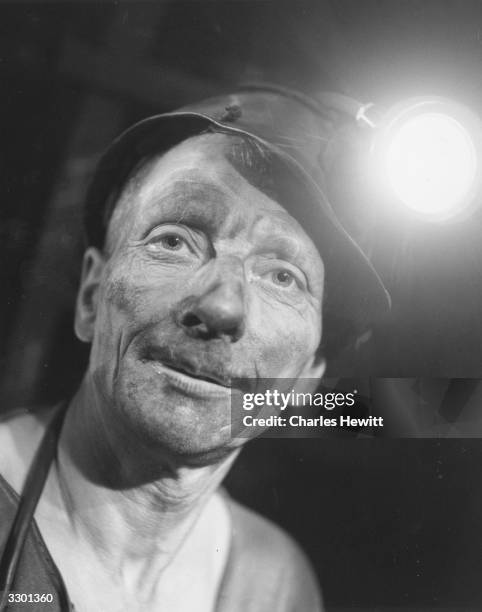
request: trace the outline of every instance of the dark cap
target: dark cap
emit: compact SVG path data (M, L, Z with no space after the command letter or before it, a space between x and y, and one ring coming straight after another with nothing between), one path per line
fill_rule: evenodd
M168 150L185 139L209 130L221 131L254 140L267 150L282 170L278 175L289 181L300 196L297 200L301 204L290 212L299 221L318 248L325 266L327 303L331 316L339 320L348 322L355 333L360 334L383 315L390 307L390 298L378 275L365 255L340 224L324 193L323 158L327 143L334 133L333 123L328 113L324 115L323 108L309 98L267 89L241 90L236 93L203 101L173 112L151 116L135 124L116 138L100 159L87 194L85 220L88 243L102 248L109 219L118 197L129 175L140 160L150 155Z

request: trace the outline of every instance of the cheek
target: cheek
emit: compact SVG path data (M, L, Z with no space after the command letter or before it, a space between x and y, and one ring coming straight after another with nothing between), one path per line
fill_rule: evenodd
M150 319L161 317L179 297L180 292L185 290L188 285L188 279L182 277L179 270L167 267L161 267L154 262L133 260L117 266L109 273L105 283L104 302L108 309L117 313L122 317L124 324L130 325L136 322L143 323Z
M258 314L254 318L253 334L255 345L259 347L256 353L257 370L263 378L279 375L282 371L287 376L295 376L306 362L315 353L321 338L321 315L311 308L300 311L284 307L277 309L267 309L265 305L261 305L253 315Z
M154 270L146 270L144 266L123 264L108 268L99 299L95 335L90 359L99 366L99 362L110 363L112 369L134 336L152 322L166 317L170 311L179 291L179 277L156 274Z

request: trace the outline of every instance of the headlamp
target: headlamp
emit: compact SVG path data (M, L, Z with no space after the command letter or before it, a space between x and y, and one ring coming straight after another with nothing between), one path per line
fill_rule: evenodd
M474 199L480 190L482 129L479 117L464 106L442 97L421 97L409 99L394 106L386 112L380 112L373 103L363 104L354 98L337 93L321 92L311 97L277 85L265 84L248 84L251 89L261 88L293 97L321 115L326 115L326 108L341 117L350 117L359 125L372 130L371 146L364 154L367 162L363 164L370 180L382 197L391 202L395 201L408 208L415 214L427 220L441 222L462 217L473 209Z
M477 117L465 107L442 98L415 98L395 106L374 126L376 131L372 144L370 157L371 173L387 195L391 194L397 201L406 206L420 216L433 221L444 221L460 217L470 209L479 187L480 145L480 123Z

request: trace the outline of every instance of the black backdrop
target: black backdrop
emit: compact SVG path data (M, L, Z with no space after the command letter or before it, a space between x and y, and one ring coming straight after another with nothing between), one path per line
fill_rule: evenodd
M482 5L479 1L407 0L350 0L277 2L229 0L222 2L0 2L0 245L2 298L0 302L0 396L2 409L54 401L72 391L82 371L87 351L72 338L71 319L81 251L80 210L83 192L96 156L116 133L138 118L225 90L241 80L266 79L312 91L332 89L387 106L399 98L428 92L455 98L479 112L482 107ZM385 610L394 605L412 610L482 608L482 589L479 585L482 496L478 476L482 447L477 440L257 440L245 451L226 482L233 495L280 523L300 540L318 570L329 609ZM394 298L393 315L375 331L374 341L357 356L347 355L331 366L333 374L431 377L478 377L482 360L480 214L453 226L429 226L359 194L364 180L349 168L349 155L337 166L330 189L335 202L354 202L350 213L363 221L367 206L376 211L377 225L371 244L373 258Z

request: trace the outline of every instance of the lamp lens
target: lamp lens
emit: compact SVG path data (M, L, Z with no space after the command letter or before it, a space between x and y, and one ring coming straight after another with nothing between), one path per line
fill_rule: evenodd
M390 187L404 204L418 212L430 216L450 216L456 213L459 207L465 206L464 199L472 188L477 175L477 154L469 134L461 123L447 114L434 112L426 112L408 118L394 130L386 151L386 174Z

